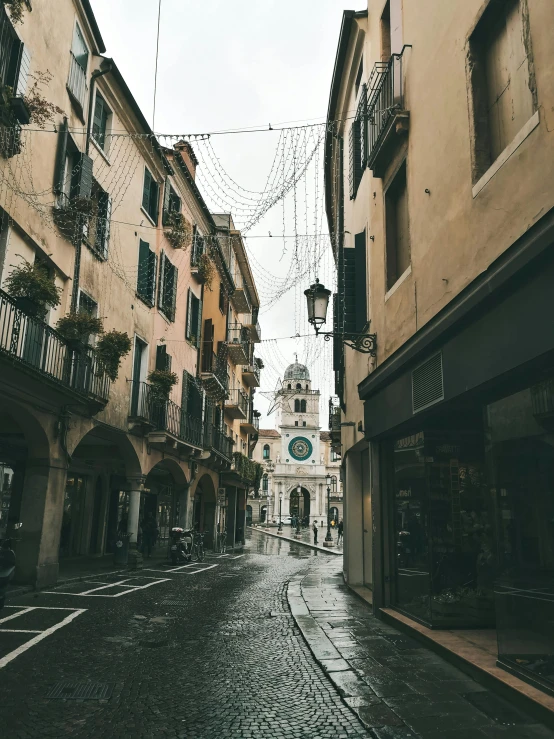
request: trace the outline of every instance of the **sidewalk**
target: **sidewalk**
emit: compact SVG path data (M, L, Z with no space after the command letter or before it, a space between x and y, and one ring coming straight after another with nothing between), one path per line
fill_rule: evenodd
M333 547L324 547L323 544L326 534L326 528L318 528L318 545L313 545L313 534L311 529L301 529L301 539L294 538L296 529L290 526L283 525L283 533L278 535L277 531L278 527L272 524L268 531L262 526L252 526L251 530L292 542L336 556L342 556L343 552L342 543L337 546L337 532L332 530L331 534L333 542Z
M375 618L367 605L349 590L343 581L339 563L329 558L310 574L291 579L288 588L288 599L292 614L315 658L326 672L346 703L377 739L544 739L554 736L554 732L495 693L488 690L417 641Z

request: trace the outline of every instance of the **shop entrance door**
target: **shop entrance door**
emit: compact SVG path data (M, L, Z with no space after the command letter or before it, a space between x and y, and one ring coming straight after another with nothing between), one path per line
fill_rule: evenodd
M83 532L86 484L86 478L77 475L69 474L66 483L60 542L60 557L68 557L75 556L83 553Z

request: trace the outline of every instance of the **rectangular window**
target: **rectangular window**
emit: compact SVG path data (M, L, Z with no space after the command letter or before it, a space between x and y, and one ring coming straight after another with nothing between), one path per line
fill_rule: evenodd
M410 248L406 163L403 164L385 193L386 226L386 266L387 290L389 290L409 267L411 259Z
M172 364L172 357L168 354L166 344L156 346L156 361L155 370L164 370L170 371Z
M472 99L475 140L473 155L473 177L475 183L512 141L533 115L536 109L534 78L532 70L529 35L525 33L525 24L520 0L508 0L503 3L491 2L484 13L470 39L470 81Z
M89 53L83 34L78 24L75 24L74 34L70 56L70 69L68 83L68 90L80 109L81 115L84 109L86 90L86 82Z
M94 215L86 226L85 229L86 240L88 245L94 252L98 256L102 259L107 259L110 234L111 200L109 194L102 189L96 182L94 182L92 192L92 198L94 205Z
M174 321L175 317L177 286L178 270L170 261L166 255L162 252L160 263L158 297L158 307L170 321Z
M96 142L102 150L107 151L107 144L106 137L108 130L108 123L111 116L111 112L102 96L98 92L96 95L92 129L92 134Z
M202 318L202 303L200 299L196 297L189 287L188 294L186 332L186 339L196 347L200 346Z
M3 4L0 7L0 84L4 87L9 86L16 96L20 97L25 94L30 65L30 51L20 40L10 20Z
M78 301L78 313L85 313L93 317L98 317L98 303L92 298L80 290ZM84 344L91 345L93 342L94 336L90 334Z
M151 307L154 306L157 264L157 256L150 248L147 242L139 240L139 256L137 286L137 296Z
M391 55L391 23L390 0L387 0L381 18L380 26L381 36L381 62L388 62Z
M159 195L160 189L159 185L153 177L148 168L145 168L143 191L142 207L157 226L158 220Z

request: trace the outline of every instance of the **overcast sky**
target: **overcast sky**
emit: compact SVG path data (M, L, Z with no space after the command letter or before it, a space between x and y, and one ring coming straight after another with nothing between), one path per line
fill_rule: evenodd
M335 0L162 0L160 43L155 131L162 133L193 133L280 123L323 121L326 115L329 91L343 9L360 9L365 3ZM158 0L91 0L109 54L114 58L148 120L152 122ZM226 170L245 188L262 190L279 140L276 132L215 137L211 141ZM300 360L307 357L314 382L322 392L322 411L332 390L329 351L331 345L310 339L263 344L259 348L268 369L263 373L261 392L274 389L277 377L298 350ZM261 316L263 338L268 339L309 332L307 322L299 332L298 303L303 297L298 287ZM282 242L265 238L247 240L250 251L269 273L285 275L291 249L282 257ZM254 234L283 233L283 210L278 206L250 233ZM262 300L271 292L271 280L253 265ZM289 202L285 231L293 233L292 207ZM258 394L255 405L264 412L267 408L267 399ZM273 416L262 423L274 426ZM332 271L329 259L324 276ZM314 179L310 174L310 198ZM325 417L321 419L323 428L327 428ZM325 217L322 231L327 232Z

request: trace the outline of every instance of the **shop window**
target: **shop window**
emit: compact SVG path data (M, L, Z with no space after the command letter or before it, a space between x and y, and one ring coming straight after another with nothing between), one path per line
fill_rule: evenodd
M387 291L393 286L409 267L411 259L410 248L407 181L406 163L404 162L385 193L386 239L386 273Z
M530 41L525 29L526 22L523 17L523 4L518 0L508 0L503 3L491 2L484 13L470 39L470 62L469 66L475 140L473 151L473 180L475 184L530 119L536 109L534 79L532 73Z

